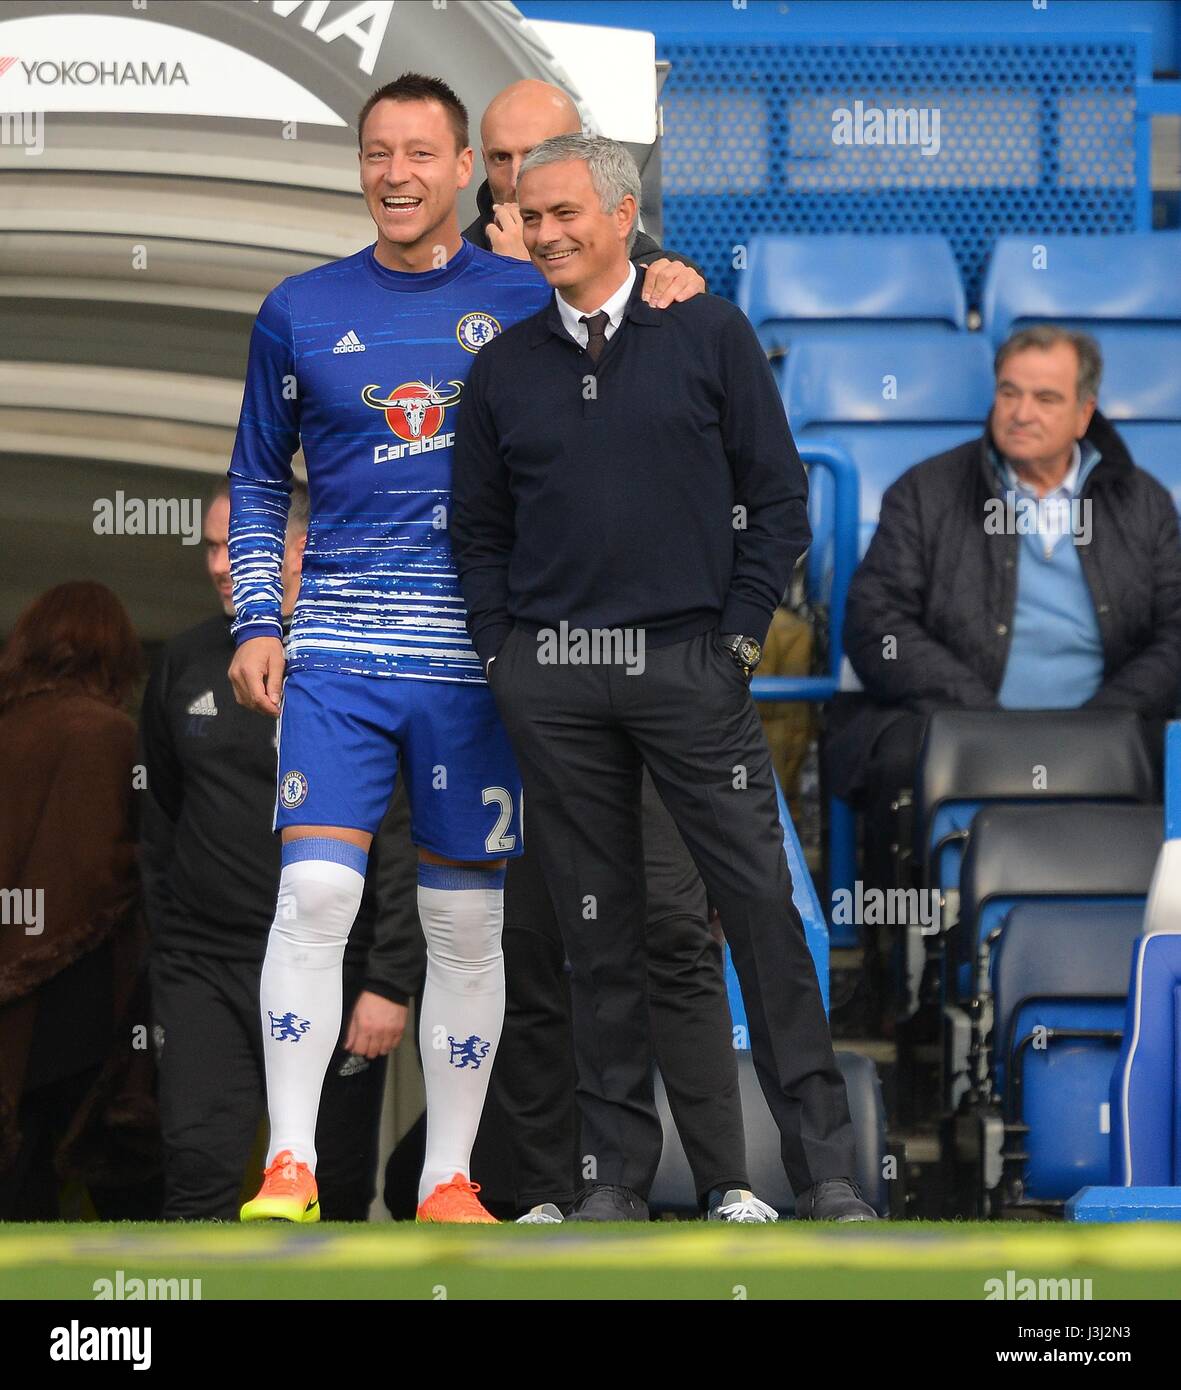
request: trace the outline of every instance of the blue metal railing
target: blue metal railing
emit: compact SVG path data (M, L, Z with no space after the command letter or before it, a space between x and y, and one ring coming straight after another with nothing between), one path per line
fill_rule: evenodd
M826 1012L829 1008L829 932L827 918L815 890L800 841L794 827L781 787L776 780L780 819L784 835L784 848L793 887L792 900L801 917L806 940L814 960L821 994ZM736 1050L749 1050L750 1044L745 1007L728 945L725 952L725 975L733 1029L733 1044Z
M848 590L858 562L860 511L858 472L849 455L837 445L813 440L799 444L800 457L809 468L821 468L831 477L833 518L831 541L833 552L832 578L828 615L828 673L805 677L763 676L752 680L751 692L756 701L821 702L831 699L838 690L844 656L843 627ZM856 874L855 820L851 808L838 798L832 797L829 806L828 871L829 905L836 890L852 888ZM856 945L856 926L831 924L831 911L824 910L832 946Z

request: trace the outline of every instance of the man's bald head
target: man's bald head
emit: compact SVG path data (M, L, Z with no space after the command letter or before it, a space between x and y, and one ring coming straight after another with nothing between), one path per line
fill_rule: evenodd
M522 161L533 147L554 136L582 132L581 120L575 105L568 95L558 87L535 79L524 79L505 88L492 99L481 121L481 142L486 171L494 203L515 202L517 173Z

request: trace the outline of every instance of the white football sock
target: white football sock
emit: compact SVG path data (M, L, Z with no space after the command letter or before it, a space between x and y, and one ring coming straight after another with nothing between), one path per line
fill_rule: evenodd
M342 962L349 933L360 904L365 880L366 852L348 842L319 836L299 838L284 845L276 915L270 930L261 977L260 997L270 1132L267 1165L285 1148L316 1170L315 1132L323 1080L340 1035L342 1015Z
M418 905L427 945L427 966L419 1033L427 1101L426 1154L419 1187L420 1203L438 1184L450 1181L457 1172L470 1178L470 1158L503 1025L505 996L502 944L504 870L486 870L419 863Z

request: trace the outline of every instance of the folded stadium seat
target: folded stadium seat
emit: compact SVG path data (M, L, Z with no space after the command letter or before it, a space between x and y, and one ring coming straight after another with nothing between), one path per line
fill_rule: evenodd
M885 1108L875 1064L868 1058L852 1052L838 1051L835 1055L846 1084L856 1141L857 1172L851 1176L861 1188L864 1199L883 1217L891 1207L891 1189L884 1176L886 1144ZM784 1217L794 1213L794 1196L786 1178L781 1156L780 1137L754 1071L752 1053L745 1049L736 1051L747 1154L749 1177L755 1194L773 1206ZM672 1117L662 1080L656 1072L656 1105L664 1130L664 1149L648 1203L653 1215L694 1216L699 1210L691 1172ZM897 1165L899 1176L906 1170L900 1154ZM896 1203L901 1203L901 1193L895 1192Z
M1143 907L1163 834L1163 814L1160 806L1079 802L1054 805L997 805L983 808L974 818L961 871L958 919L950 923L945 935L948 957L944 977L945 1105L954 1112L965 1094L987 1099L992 1086L986 1054L992 1037L991 958L1012 908L1034 899L1068 905L1101 902L1111 908Z
M1136 942L1132 960L1122 1051L1111 1081L1111 1182L1124 1187L1181 1187L1181 840L1168 840L1162 848L1151 887L1144 922L1145 934Z
M981 434L992 401L993 387L990 350L980 335L943 333L921 326L900 341L893 329L850 340L822 336L800 343L787 360L781 393L796 442L833 441L847 450L859 473L861 514L860 550L863 555L876 524L883 490L911 465ZM822 592L831 562L828 549L832 528L831 492L826 477L816 477L809 504L814 536L807 563L809 587L814 596Z
M1098 805L1081 802L1055 805L1003 805L984 808L973 821L961 872L959 917L949 933L950 960L949 992L959 999L970 999L984 980L981 970L990 936L1019 901L1036 898L1079 902L1100 898L1117 902L1139 902L1142 911L1163 836L1163 808L1155 805Z
M749 239L746 268L737 278L736 300L770 353L781 353L800 340L818 332L849 339L868 329L888 329L893 337L932 327L949 332L964 328L966 320L965 296L959 270L949 243L943 236L931 234L865 235L840 233L820 235L759 234Z
M1141 903L1123 904L1025 902L1008 912L992 962L995 1009L993 1060L994 1098L1000 1102L1005 1125L1001 1195L1004 1204L1063 1203L1085 1184L1107 1184L1110 1168L1110 1091L1124 1026L1129 961L1143 925L1144 913Z
M981 290L982 327L996 346L1015 329L1039 322L1054 321L1084 328L1101 339L1107 330L1135 325L1146 337L1163 337L1181 325L1181 231L1082 236L1030 234L998 238L994 246Z
M946 918L957 917L960 867L972 820L985 804L1033 802L1039 805L1076 801L1151 803L1156 795L1155 779L1135 713L1123 710L1022 710L936 710L927 723L914 777L913 854L924 889L938 889ZM907 929L900 994L909 1002L904 1017L914 1013L927 956L926 940L918 923Z
M1047 710L945 710L935 711L928 720L915 772L914 854L926 885L953 890L958 886L961 859L973 816L987 802L1052 802L1090 800L1147 803L1156 799L1156 782L1136 714L1129 710L1107 709Z
M1146 335L1139 327L1104 328L1097 334L1103 356L1103 372L1098 407L1115 425L1127 445L1135 462L1167 486L1181 511L1181 327L1170 326Z

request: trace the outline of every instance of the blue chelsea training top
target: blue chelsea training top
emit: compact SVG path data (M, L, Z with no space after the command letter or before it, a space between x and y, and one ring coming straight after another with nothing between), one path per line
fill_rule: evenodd
M287 650L287 671L314 669L389 677L483 682L482 667L469 638L449 538L453 441L460 397L476 352L504 329L536 313L553 293L532 264L483 251L465 241L447 267L423 273L392 272L375 260L373 248L283 281L263 302L252 335L242 408L229 475L231 487L230 553L237 643L262 635L281 637L281 569L294 454L302 444L307 470L311 516L299 595Z

